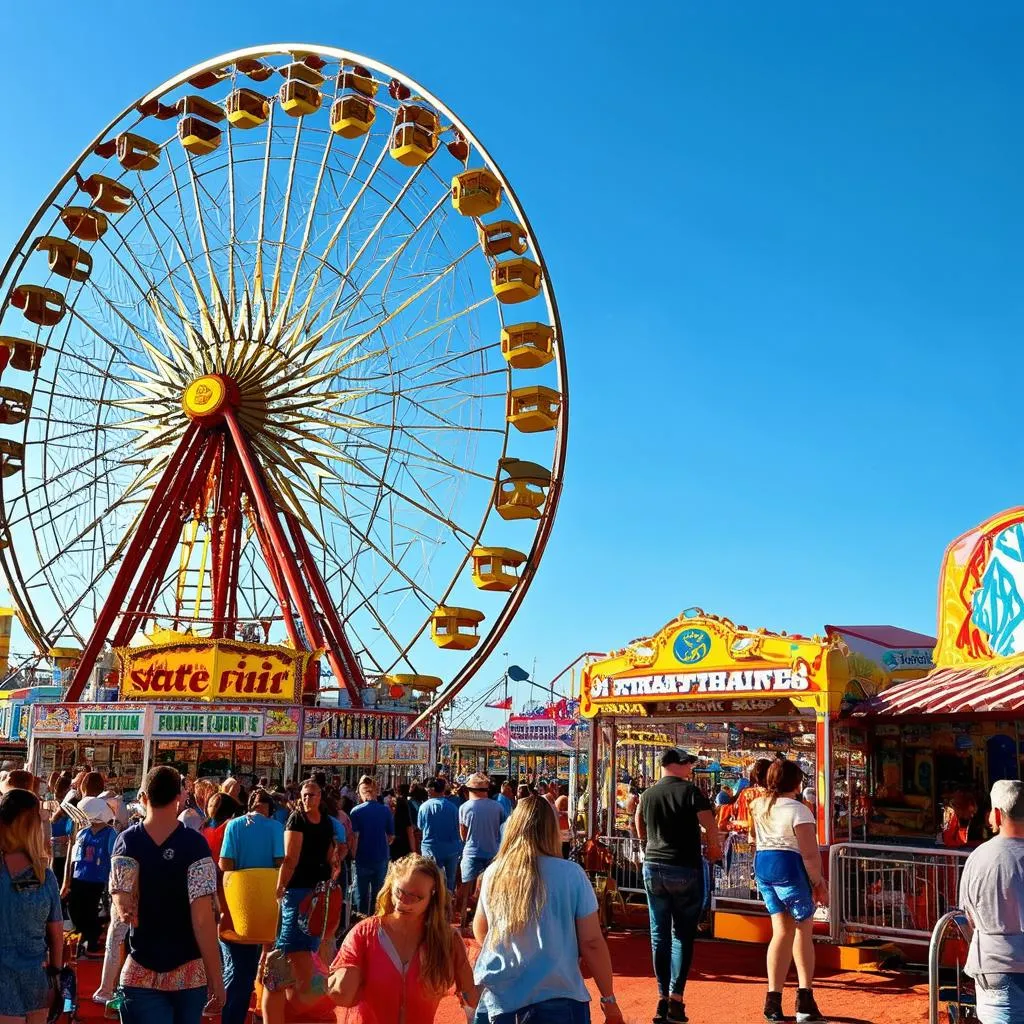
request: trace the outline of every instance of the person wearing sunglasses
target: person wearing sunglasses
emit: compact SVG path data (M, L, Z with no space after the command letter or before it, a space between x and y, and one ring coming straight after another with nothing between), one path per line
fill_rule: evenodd
M335 1005L350 1008L344 1024L432 1024L442 998L455 985L465 1005L475 1007L478 996L464 944L450 923L450 898L443 873L434 861L414 853L391 863L377 902L376 914L353 927L332 965L328 991Z

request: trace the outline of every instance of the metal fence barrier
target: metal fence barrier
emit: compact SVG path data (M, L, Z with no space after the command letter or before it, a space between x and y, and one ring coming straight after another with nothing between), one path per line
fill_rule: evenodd
M639 839L623 836L601 837L601 842L607 845L612 853L612 869L611 873L617 884L619 892L645 894L643 879L643 861L644 857L643 846Z
M928 961L929 993L929 1024L939 1024L939 1002L955 1000L959 1011L958 1019L963 1019L963 1004L973 1008L974 1000L962 987L961 965L958 960L956 967L957 971L956 985L948 992L941 989L940 974L943 941L948 930L953 927L957 930L959 939L967 947L970 941L970 927L965 914L960 909L951 909L940 917L932 932L929 944Z
M829 850L829 868L831 936L834 942L845 943L857 938L887 938L928 946L935 924L957 904L959 880L968 853L937 848L914 848L891 845L841 843Z

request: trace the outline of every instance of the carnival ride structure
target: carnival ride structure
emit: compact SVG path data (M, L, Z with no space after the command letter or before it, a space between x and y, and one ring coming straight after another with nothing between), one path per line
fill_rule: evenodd
M132 104L97 136L46 197L0 272L0 560L26 630L40 651L71 642L83 649L66 698L78 700L106 646L123 649L150 629L324 651L335 683L357 706L367 685L416 688L442 706L472 677L510 624L539 565L558 504L568 423L568 386L559 319L546 267L521 204L492 158L450 109L403 73L360 56L330 47L282 44L239 50L188 69ZM421 668L435 649L467 653L448 685ZM475 588L485 594L479 610L461 595Z

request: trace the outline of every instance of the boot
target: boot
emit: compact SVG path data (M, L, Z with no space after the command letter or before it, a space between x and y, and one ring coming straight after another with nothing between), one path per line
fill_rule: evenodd
M766 1021L773 1022L780 1022L786 1020L782 1008L782 992L777 992L769 991L766 995L763 1014Z
M682 1001L669 999L667 1013L665 1019L668 1024L686 1024L690 1019L686 1016L684 1003Z
M796 1019L799 1024L827 1024L826 1020L821 1014L816 1005L813 990L800 988L797 990L796 1011Z
M667 998L659 998L657 1009L653 1018L652 1024L666 1024L668 1017L668 1007L670 1000Z

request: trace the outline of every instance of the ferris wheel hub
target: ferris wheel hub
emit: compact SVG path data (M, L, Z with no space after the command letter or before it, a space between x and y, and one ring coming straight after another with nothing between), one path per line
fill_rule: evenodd
M239 390L232 378L219 374L208 374L193 380L186 388L182 398L182 409L191 420L206 424L216 422L221 419L226 408L237 408L239 401Z

